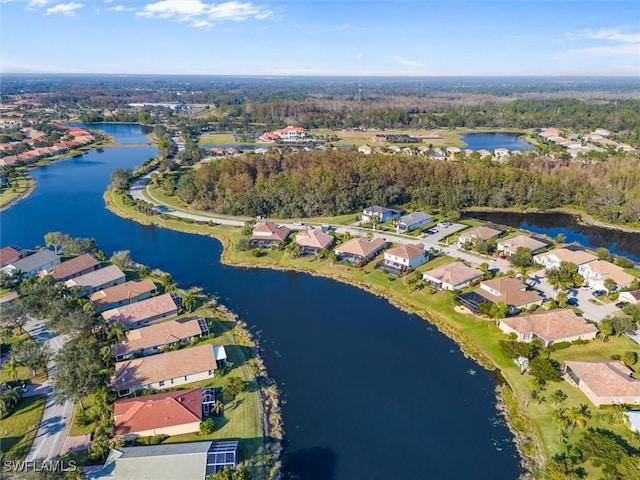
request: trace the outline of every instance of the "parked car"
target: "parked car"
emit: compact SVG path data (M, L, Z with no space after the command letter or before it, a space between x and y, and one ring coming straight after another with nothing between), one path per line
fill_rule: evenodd
M567 304L571 306L578 306L579 302L579 301L577 297L571 297L567 300Z
M617 303L616 302L615 306L620 309L629 304L630 303L625 301L621 301Z
M605 290L596 290L591 294L595 297L597 297L602 296L607 294L607 291Z

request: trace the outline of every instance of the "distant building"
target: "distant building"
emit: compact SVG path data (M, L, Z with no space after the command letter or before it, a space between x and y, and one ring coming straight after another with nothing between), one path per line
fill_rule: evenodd
M363 209L362 218L363 221L368 222L373 220L373 218L377 218L380 223L384 223L392 219L400 216L402 212L400 210L394 209L378 206L370 206Z
M519 341L530 342L536 340L540 341L547 348L554 343L563 342L571 342L577 340L590 340L595 338L598 331L596 326L587 322L584 318L577 315L570 309L555 309L500 320L498 326L505 334L515 333Z
M104 311L101 315L106 322L119 322L128 328L138 328L144 326L177 316L180 303L180 297L175 293L161 295L120 307Z
M263 222L260 222L255 225L252 236L250 240L252 246L257 247L270 247L281 243L286 240L286 239L290 233L290 229L285 226L276 224L272 222L267 221Z
M95 313L100 313L104 311L122 306L149 298L153 294L157 292L157 288L154 282L148 278L140 281L130 281L95 292L90 296L90 300L94 308Z
M42 271L49 269L60 263L60 257L50 250L46 249L17 260L4 266L1 270L9 274L15 271L20 271L25 279L26 278L35 275Z
M385 246L385 241L380 238L374 238L370 240L364 237L359 237L351 239L339 246L335 248L335 252L339 259L358 264L374 258Z
M310 230L303 230L297 233L295 240L297 244L301 247L303 253L312 254L318 254L322 249L330 249L336 239L331 235L318 228L315 228Z
M580 249L561 248L557 248L544 253L536 255L533 258L534 262L541 264L546 268L558 268L563 261L573 263L579 267L586 264L598 261L598 257Z
M425 249L424 244L410 245L403 244L385 251L383 264L401 272L405 272L416 268L429 260L429 253Z
M65 281L82 275L98 269L99 263L96 258L89 254L83 254L44 270L39 273L42 275L49 275L56 281Z
M568 378L577 385L596 406L616 404L640 405L640 380L631 377L632 370L620 361L589 362L575 361L565 361L565 372Z
M524 235L520 235L509 239L501 240L497 245L497 250L502 251L507 256L514 255L518 247L528 248L531 252L533 254L547 247L549 243Z
M398 232L404 232L414 230L420 227L428 224L434 221L431 215L421 212L414 212L409 214L399 217L396 223L396 225Z
M66 281L65 284L68 288L80 288L80 297L89 295L99 290L117 285L125 282L126 276L116 265L111 265L106 267L93 271Z
M458 261L423 273L423 279L427 280L433 287L448 290L458 290L467 286L472 282L484 276L482 271L473 267L469 267L463 263Z

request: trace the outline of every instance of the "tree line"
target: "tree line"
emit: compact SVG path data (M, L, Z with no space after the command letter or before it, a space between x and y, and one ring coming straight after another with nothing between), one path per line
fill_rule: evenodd
M225 214L287 218L340 215L357 212L369 205L395 206L451 212L474 206L530 208L544 210L566 206L576 206L596 216L615 223L640 222L640 159L622 156L614 157L607 162L588 165L574 163L550 162L533 154L516 155L503 165L486 161L462 162L437 162L411 156L361 155L353 151L332 150L327 152L271 153L263 155L249 154L213 161L183 175L178 182L176 194L183 202L199 208Z

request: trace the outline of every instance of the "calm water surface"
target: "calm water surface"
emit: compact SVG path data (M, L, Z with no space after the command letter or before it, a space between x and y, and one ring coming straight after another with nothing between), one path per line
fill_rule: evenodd
M462 141L466 144L464 148L468 148L474 150L480 150L484 149L492 151L498 148L505 148L511 151L517 150L526 151L533 149L532 145L524 141L521 134L488 132L486 133L470 133L462 135Z
M200 285L240 315L260 338L268 370L281 386L286 437L284 463L288 478L317 480L392 479L464 479L513 480L520 474L519 458L510 433L495 406L495 378L462 355L458 347L417 316L400 312L382 299L348 285L309 275L263 269L233 268L220 264L221 243L208 237L188 235L152 226L143 226L116 216L105 209L102 195L113 169L134 167L156 152L151 148L107 148L32 171L39 185L33 195L1 214L0 244L27 247L42 244L45 232L62 231L81 237L94 237L109 256L115 250L130 249L135 260L170 272L181 286ZM103 125L99 127L122 141L140 144L143 140L136 125Z

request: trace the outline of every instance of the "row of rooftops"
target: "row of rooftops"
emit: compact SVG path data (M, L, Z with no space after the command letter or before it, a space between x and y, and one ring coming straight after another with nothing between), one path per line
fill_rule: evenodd
M626 152L634 152L638 150L627 144L610 139L612 132L602 128L597 128L592 132L584 134L571 134L566 137L562 136L559 128L548 127L540 129L537 134L548 142L555 144L564 148L574 157L581 153L602 150L609 147L616 149L621 149Z

